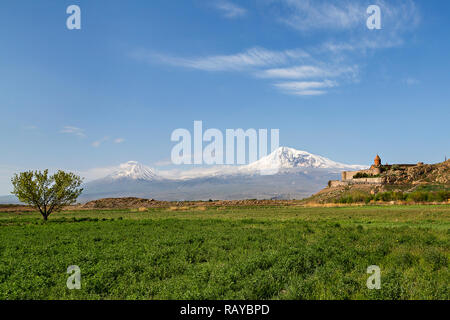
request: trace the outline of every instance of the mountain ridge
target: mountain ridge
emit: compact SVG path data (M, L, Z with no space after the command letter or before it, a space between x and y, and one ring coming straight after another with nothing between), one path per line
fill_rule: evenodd
M308 152L286 147L280 147L270 154L251 164L238 166L219 166L181 171L177 176L155 170L133 161L123 164L114 172L106 177L92 181L86 184L86 189L80 199L87 200L115 197L129 197L152 198L160 200L175 201L206 200L210 199L225 200L260 199L300 199L309 196L323 188L329 180L338 178L340 171L359 169L367 166L343 164Z
M119 165L117 170L105 177L99 179L110 179L114 180L119 179L144 180L150 181L157 180L181 180L185 181L190 179L236 175L256 174L269 175L277 174L281 171L288 169L327 169L339 171L346 170L355 170L367 167L363 165L352 165L336 162L327 158L304 151L286 147L280 147L268 155L250 164L238 166L216 166L211 168L199 169L183 178L163 174L154 169L134 161L129 161Z

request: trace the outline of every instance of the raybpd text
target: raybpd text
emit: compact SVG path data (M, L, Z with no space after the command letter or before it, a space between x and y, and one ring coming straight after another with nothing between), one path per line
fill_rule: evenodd
M207 316L208 318L212 317L215 312L220 313L227 315L269 315L270 309L268 305L261 305L257 304L253 305L247 304L242 305L236 304L232 304L230 305L226 304L221 308L205 306L195 306L188 304L180 308L180 315L200 315Z

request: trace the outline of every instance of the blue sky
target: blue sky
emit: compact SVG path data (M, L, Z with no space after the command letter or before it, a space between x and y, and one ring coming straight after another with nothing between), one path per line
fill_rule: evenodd
M450 1L393 0L389 1L254 0L118 1L9 0L0 2L0 195L9 193L11 173L31 169L64 169L89 174L133 159L158 169L169 159L174 142L169 141L172 131L178 128L192 129L194 120L202 120L205 128L255 128L280 129L280 145L308 151L345 163L371 163L377 152L385 162L439 162L449 155L450 73L449 53ZM66 8L73 3L81 7L82 30L68 30ZM368 30L366 8L373 3L381 7L382 30Z

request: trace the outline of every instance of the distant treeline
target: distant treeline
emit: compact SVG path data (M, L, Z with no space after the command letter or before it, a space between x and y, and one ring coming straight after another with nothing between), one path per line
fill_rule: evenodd
M381 201L386 202L395 201L418 202L447 202L450 198L450 190L441 190L439 191L425 191L403 192L397 192L393 191L383 192L375 194L369 194L360 192L358 193L347 194L339 198L334 201L336 203L369 203L372 201Z

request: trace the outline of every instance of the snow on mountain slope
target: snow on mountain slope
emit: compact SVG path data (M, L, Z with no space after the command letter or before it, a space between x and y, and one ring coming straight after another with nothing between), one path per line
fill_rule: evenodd
M243 167L242 169L246 171L274 172L275 173L281 169L306 168L312 168L336 170L357 170L367 167L362 165L350 165L336 162L324 157L312 154L307 152L286 147L281 147L270 154L257 161Z
M176 169L158 172L135 161L130 161L121 165L105 178L115 180L120 179L154 181L163 179L175 181L180 180L184 181L198 178L217 177L225 177L229 176L261 174L266 175L271 175L286 171L290 169L327 169L333 172L338 172L344 170L357 170L367 167L359 165L350 165L336 162L321 156L287 147L281 147L270 154L251 164L238 166L227 165L198 168L194 168L187 170L180 170Z
M107 176L107 178L114 179L121 179L125 178L135 180L153 180L158 179L158 175L152 169L141 164L135 161L130 161L120 165L116 171L111 174Z
M364 166L342 164L320 156L303 151L283 147L249 165L223 165L200 167L194 167L190 169L175 169L163 171L157 171L133 161L128 162L117 167L108 168L107 177L87 182L82 197L83 201L101 198L116 197L140 197L171 201L221 199L225 200L236 199L269 199L273 198L282 199L300 199L311 195L323 188L329 180L338 179L340 171L360 169Z

